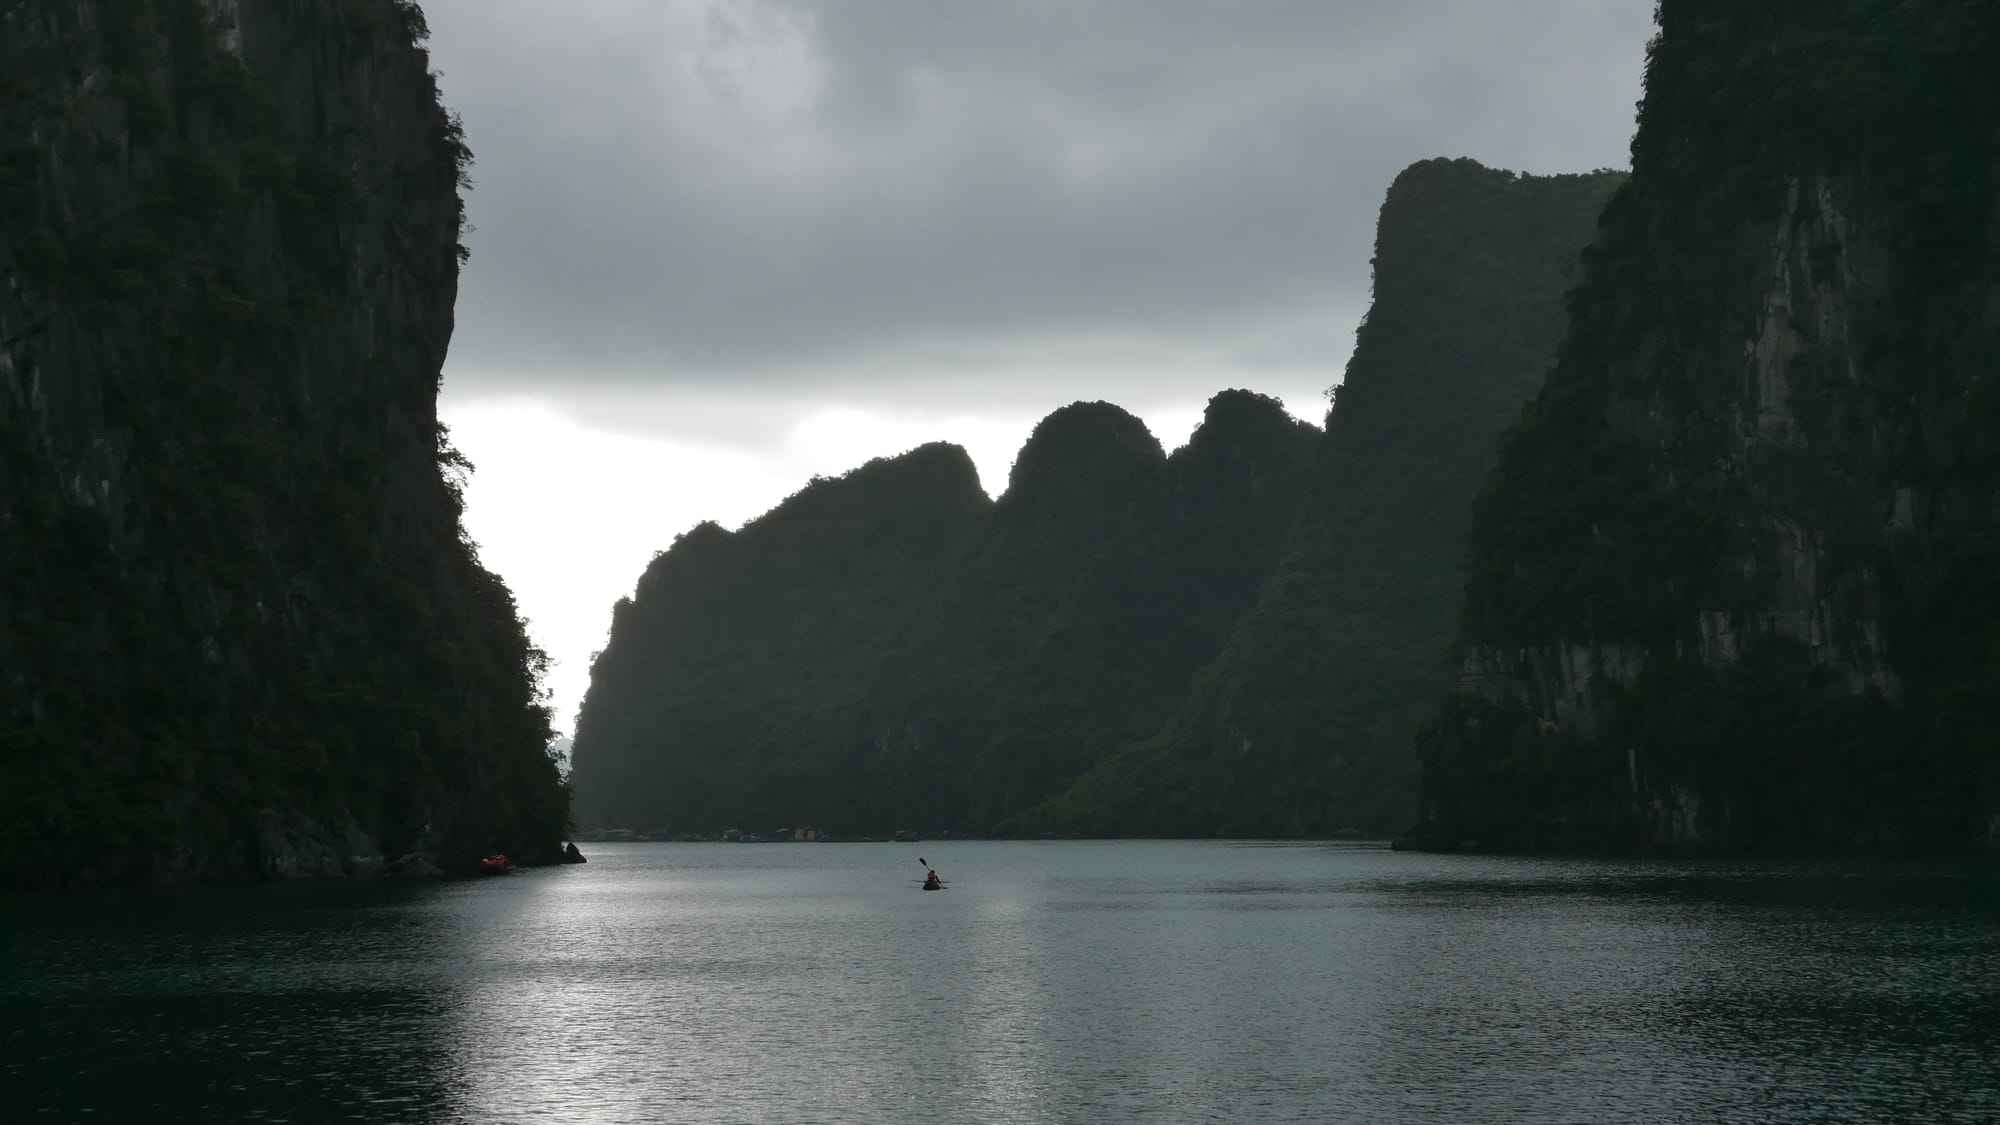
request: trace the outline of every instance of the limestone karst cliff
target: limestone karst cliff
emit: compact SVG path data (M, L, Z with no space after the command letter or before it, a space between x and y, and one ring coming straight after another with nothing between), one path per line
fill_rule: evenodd
M1316 452L1309 487L1253 608L1229 630L1167 722L1084 775L1071 791L1028 819L1036 829L1095 834L1291 836L1357 832L1387 835L1406 826L1414 810L1417 768L1408 740L1424 709L1451 683L1446 650L1459 598L1458 564L1473 493L1492 460L1493 440L1540 385L1563 328L1562 294L1618 173L1532 177L1442 158L1417 163L1398 175L1382 205L1374 262L1374 298Z
M1274 563L1304 490L1316 429L1288 416L1275 400L1238 389L1213 395L1189 443L1165 456L1139 420L1108 404L1075 404L1044 419L1023 449L991 519L970 537L947 581L931 594L869 702L865 728L879 759L923 780L904 817L929 828L1014 833L1025 830L1022 815L1061 792L1110 752L1158 725L1187 690L1188 679L1214 654Z
M448 865L503 847L530 861L557 848L568 814L535 681L542 657L527 643L509 591L480 565L459 524L458 459L438 423L434 399L452 325L467 148L428 71L421 11L407 0L78 0L0 8L0 772L0 881L53 883L361 872L414 851Z
M2000 106L1991 77L2000 61L2000 10L1982 4L1881 0L1762 4L1665 0L1649 62L1629 185L1612 201L1571 304L1568 332L1548 384L1507 436L1475 509L1458 652L1461 682L1425 736L1420 839L1437 846L1539 847L1686 846L1793 848L1973 845L1999 832L2000 564L2000 288Z

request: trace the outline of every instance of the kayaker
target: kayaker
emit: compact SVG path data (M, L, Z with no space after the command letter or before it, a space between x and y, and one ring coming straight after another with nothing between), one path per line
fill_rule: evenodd
M929 869L924 885L925 889L941 889L941 882L935 869Z

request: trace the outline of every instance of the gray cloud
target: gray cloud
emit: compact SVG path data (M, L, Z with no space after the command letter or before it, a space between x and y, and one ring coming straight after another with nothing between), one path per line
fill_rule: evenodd
M451 373L454 394L510 393L531 387L603 404L625 389L814 393L837 386L893 398L919 386L959 399L1027 399L1072 387L1081 370L1203 397L1234 371L1329 384L1337 378L1366 298L1374 213L1393 174L1418 158L1464 155L1525 171L1575 171L1624 163L1651 8L1650 0L818 0L598 0L561 6L512 0L428 0L434 58L476 153L471 264L464 278Z

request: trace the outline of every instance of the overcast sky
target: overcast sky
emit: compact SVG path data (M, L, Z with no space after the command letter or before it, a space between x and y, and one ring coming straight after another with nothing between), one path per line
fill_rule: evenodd
M466 524L557 662L551 681L559 729L570 729L615 599L628 593L651 555L702 518L734 526L767 510L807 480L939 438L966 445L994 494L1034 421L1071 400L1107 398L1144 417L1168 448L1184 442L1209 395L1228 386L1259 390L1318 423L1367 303L1373 226L1383 192L1401 167L1432 156L1469 156L1494 166L1541 173L1625 166L1653 0L578 0L426 0L434 63L476 155L469 246L441 411L476 468Z

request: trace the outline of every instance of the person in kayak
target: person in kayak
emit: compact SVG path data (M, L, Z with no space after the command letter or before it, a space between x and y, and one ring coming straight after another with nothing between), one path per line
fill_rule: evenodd
M929 869L924 885L924 889L941 889L942 885L938 875L935 869Z

